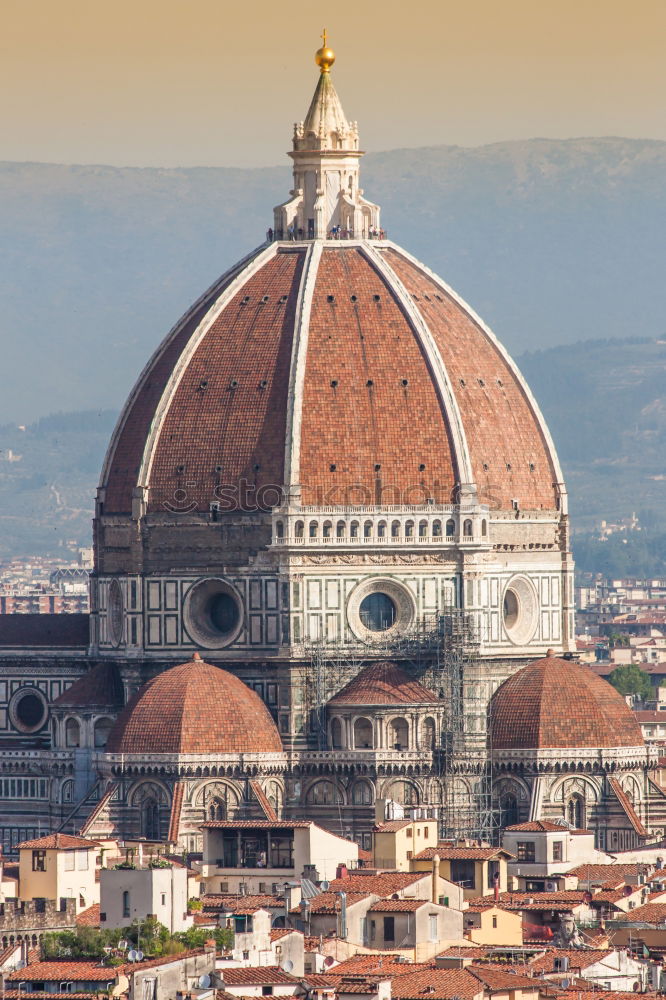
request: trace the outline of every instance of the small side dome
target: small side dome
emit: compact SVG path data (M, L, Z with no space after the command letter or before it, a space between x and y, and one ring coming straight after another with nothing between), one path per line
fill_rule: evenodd
M362 670L339 692L329 700L328 705L378 705L385 706L409 704L430 704L440 702L436 694L408 675L393 662L385 661L370 665Z
M72 708L85 708L100 707L118 709L122 708L124 701L122 681L120 677L117 665L113 663L101 663L92 668L78 679L52 703L52 707L65 709Z
M550 655L529 664L502 683L493 696L490 705L490 729L492 750L519 750L555 748L570 749L588 749L630 747L636 748L645 746L642 733L635 716L620 693L590 669L575 662Z
M274 753L283 751L281 740L271 715L259 696L238 678L228 672L203 662L195 652L193 660L165 671L144 685L127 704L110 733L106 748L106 753L139 755L146 754Z

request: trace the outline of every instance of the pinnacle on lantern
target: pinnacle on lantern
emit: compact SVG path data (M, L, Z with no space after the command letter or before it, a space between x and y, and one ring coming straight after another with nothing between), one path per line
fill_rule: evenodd
M320 75L305 118L294 125L292 148L289 154L293 160L293 184L290 199L274 209L274 227L269 230L268 239L280 239L374 238L379 231L379 208L364 198L359 183L359 162L361 155L357 122L347 120L329 71L335 60L335 54L328 44L328 35L325 28L322 34L323 45L315 53L315 62L320 68Z

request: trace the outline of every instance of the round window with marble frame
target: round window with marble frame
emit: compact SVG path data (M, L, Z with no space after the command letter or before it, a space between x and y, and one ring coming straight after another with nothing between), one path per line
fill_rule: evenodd
M506 636L513 645L523 646L530 642L534 636L538 626L539 618L539 603L536 589L532 582L525 576L517 575L510 578L506 583L502 596L502 620Z
M243 627L244 621L244 606L240 594L228 581L218 577L198 579L188 590L183 601L183 621L187 633L192 640L203 648L216 649L227 647L236 640Z
M107 623L109 640L112 646L117 647L121 644L123 638L124 624L124 596L122 587L120 583L117 579L112 579L109 584L108 588L107 603Z
M353 590L348 599L346 611L348 625L354 635L359 639L369 644L381 642L394 638L406 632L415 620L416 614L416 604L411 591L402 583L392 578L382 577L375 577L361 581ZM393 606L392 623L387 626L371 627L364 621L361 607L365 599L375 594L382 594Z
M48 704L45 696L38 688L31 686L23 686L16 691L10 701L8 709L10 722L18 732L26 734L36 733L44 727L48 718Z

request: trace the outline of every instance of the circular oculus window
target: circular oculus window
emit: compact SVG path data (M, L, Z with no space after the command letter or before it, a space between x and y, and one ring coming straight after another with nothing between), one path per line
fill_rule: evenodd
M243 622L243 608L240 596L230 584L220 578L212 578L196 582L189 590L184 601L184 622L188 633L193 640L205 648L222 648L232 643L237 637L241 630Z
M416 612L413 596L405 586L393 579L379 578L361 582L350 595L347 607L347 620L352 631L357 638L367 642L377 641L400 634L413 622Z
M359 606L359 615L364 626L371 631L376 632L386 631L392 627L396 618L396 607L394 601L386 594L382 592L375 592L364 597Z
M502 607L504 628L507 636L514 645L525 645L533 638L538 624L538 601L536 592L532 583L526 577L513 577L508 583L504 591Z
M38 689L28 687L20 689L11 700L9 707L10 719L15 728L24 733L34 733L41 729L46 721L48 710L46 699Z

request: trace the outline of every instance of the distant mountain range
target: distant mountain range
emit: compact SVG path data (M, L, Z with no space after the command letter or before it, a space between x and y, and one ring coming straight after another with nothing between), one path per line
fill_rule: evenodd
M0 163L0 348L2 355L0 422L31 424L53 411L118 409L151 351L189 303L228 266L263 239L274 204L284 199L291 183L287 161L282 167L252 170L200 168L174 170ZM387 233L443 276L487 320L514 355L591 338L661 337L666 334L666 283L663 272L666 243L666 142L612 138L509 142L471 149L441 147L367 155L362 171L366 195L381 204Z
M600 519L614 521L636 511L643 525L653 532L663 531L663 512L666 508L666 341L591 341L529 353L517 359L543 409L560 455L570 494L573 531L587 533ZM60 553L67 542L72 547L89 543L93 501L102 460L115 420L115 410L55 414L21 430L13 424L0 427L0 560L10 555ZM663 573L663 558L655 563L651 543L641 535L640 571ZM632 551L627 549L627 572L631 572ZM600 558L587 552L588 561ZM666 552L666 534L661 549Z

